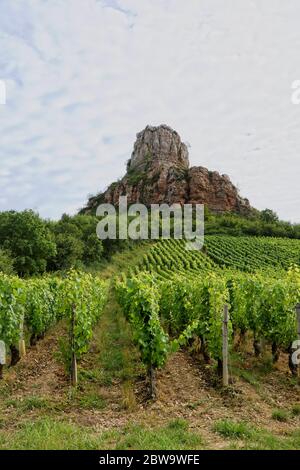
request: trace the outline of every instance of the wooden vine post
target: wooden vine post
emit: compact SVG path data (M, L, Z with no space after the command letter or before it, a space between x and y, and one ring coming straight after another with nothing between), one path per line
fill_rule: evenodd
M3 379L3 368L6 363L6 347L4 341L0 340L0 379Z
M228 330L229 312L228 305L224 305L223 329L222 333L223 341L222 355L223 355L222 359L223 369L223 386L228 386L229 384L228 360Z
M76 311L76 307L74 304L72 307L71 325L70 332L71 359L71 386L76 387L78 382L77 365L76 353L75 348L75 331Z
M298 345L299 348L300 346L299 342L300 340L300 304L299 302L296 306L296 311L297 327ZM299 366L297 367L298 371L298 377L300 374L300 368Z
M149 381L150 389L150 397L152 400L156 400L157 398L156 378L156 371L152 365L151 365L148 370Z
M21 322L20 329L21 331L19 343L19 347L20 357L22 358L26 356L26 347L24 337L24 317L23 317Z
M299 348L300 342L300 303L298 303L295 308L296 314L297 334L297 338L298 340L292 343L289 348L289 367L292 374L295 378L299 373L300 369L296 361L297 357L297 349Z
M296 307L297 324L297 328L298 340L300 340L300 303L298 303Z

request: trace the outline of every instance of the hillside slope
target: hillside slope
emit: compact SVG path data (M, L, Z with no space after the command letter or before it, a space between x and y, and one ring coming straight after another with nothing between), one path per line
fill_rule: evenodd
M248 343L231 355L230 371L234 384L227 390L215 386L213 366L204 363L198 353L196 343L191 350L183 349L170 357L165 368L158 373L158 398L156 402L148 401L144 378L145 373L138 352L133 343L131 330L115 300L112 289L109 302L99 324L96 328L90 350L79 363L79 387L72 391L58 355L60 338L67 334L62 323L52 330L34 347L28 349L28 355L14 368L8 369L0 386L0 449L193 449L300 449L300 424L299 383L289 375L285 354L281 357L276 366L271 366L269 352L261 358L254 357ZM121 254L117 253L98 275L106 279L134 267L152 246L145 244Z

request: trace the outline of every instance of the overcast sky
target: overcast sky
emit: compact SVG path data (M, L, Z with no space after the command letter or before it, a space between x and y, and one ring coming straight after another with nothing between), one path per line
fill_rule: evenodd
M300 78L300 0L7 0L0 0L0 77L7 85L7 104L0 106L0 210L33 208L45 217L58 218L63 212L74 213L85 203L89 193L96 193L125 173L125 161L130 157L136 133L149 124L156 125L166 123L178 131L184 141L190 142L190 163L228 174L254 206L260 209L268 207L276 210L283 219L300 222L299 204L300 200L300 106L291 103L292 83Z

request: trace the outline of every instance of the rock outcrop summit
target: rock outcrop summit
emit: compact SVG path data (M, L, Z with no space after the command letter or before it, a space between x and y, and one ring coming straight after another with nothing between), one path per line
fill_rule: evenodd
M190 167L188 149L177 132L166 125L161 125L156 127L148 126L142 131L138 133L131 157L128 161L126 174L122 179L111 184L105 192L89 198L87 205L80 213L94 213L98 205L103 202L118 204L119 196L127 195L129 204L138 202L148 205L165 203L169 204L178 203L203 203L213 212L233 212L243 214L250 212L251 208L248 200L240 197L237 189L227 175L221 175L215 171L210 171L203 167Z

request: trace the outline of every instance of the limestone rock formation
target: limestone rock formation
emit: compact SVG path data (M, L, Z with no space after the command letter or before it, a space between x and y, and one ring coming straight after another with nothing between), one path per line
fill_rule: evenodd
M138 133L132 154L127 166L127 174L119 181L111 184L105 192L90 198L87 205L81 212L86 213L91 213L95 211L100 202L118 204L119 196L127 195L129 204L139 202L148 205L165 203L169 204L178 203L204 203L214 212L225 212L248 213L251 209L249 201L240 197L237 189L232 183L227 175L221 175L215 171L210 171L202 166L189 168L189 159L187 146L181 140L177 132L164 124L157 127L147 126L143 131Z
M169 126L162 125L158 127L147 126L143 131L137 134L137 139L134 145L134 149L130 160L128 166L127 170L132 170L136 169L143 170L147 170L150 162L152 167L160 167L161 165L172 166L181 166L188 169L189 165L188 150L185 144L181 142L180 137L176 131L172 130Z

